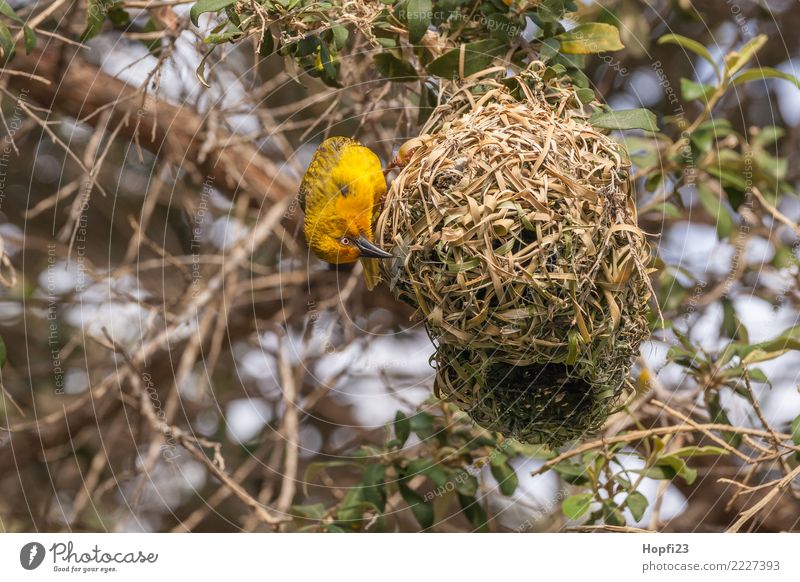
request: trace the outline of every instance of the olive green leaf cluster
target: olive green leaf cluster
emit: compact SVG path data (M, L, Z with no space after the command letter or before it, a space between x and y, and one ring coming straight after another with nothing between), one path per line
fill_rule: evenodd
M690 119L683 106L676 106L673 114L663 118L664 131L649 137L628 136L625 141L632 160L637 166L644 190L654 194L640 209L640 216L678 218L690 210L678 192L683 187L695 188L701 206L714 223L720 240L734 243L752 228L743 215L758 205L778 223L789 223L776 207L782 195L792 192L790 182L786 180L787 160L776 155L776 146L786 132L782 127L750 127L747 135L736 130L729 120L712 115L720 100L734 96L742 85L773 79L800 87L800 83L795 77L770 67L752 66L767 39L762 35L754 38L737 51L728 54L721 65L717 64L705 48L694 40L672 33L659 39L660 44L677 44L690 55L697 55L712 64L715 75L711 81L702 84L687 78L680 79L680 99L697 107L699 113ZM672 313L687 301L701 282L685 270L665 265L658 276L659 302L665 314ZM777 248L769 266L779 269L794 264L793 250L776 239ZM723 332L738 327L729 298L722 296L721 300L726 314Z
M518 476L509 461L515 457L546 459L553 456L547 448L523 444L475 427L466 415L450 404L437 402L410 415L398 412L389 429L389 435L382 446L365 445L344 457L308 465L304 478L308 503L294 506L292 512L297 530L334 532L353 531L393 531L398 521L407 518L402 509L408 508L419 530L432 530L442 521L448 519L466 519L474 531L486 531L490 529L489 517L485 509L486 480L480 478L483 471L492 474L499 494L512 496L519 485ZM327 497L321 477L338 472L356 479L337 504L330 505L313 501L316 496ZM417 445L411 441L416 436Z
M770 67L750 66L767 40L766 35L760 35L726 56L722 65L717 64L706 48L696 41L676 34L668 34L659 39L659 44L676 44L688 53L696 55L710 63L714 71L714 78L705 84L686 78L680 79L680 93L683 101L700 105L701 111L694 119L688 120L682 107L675 109L675 114L665 118L665 134L658 136L656 140L634 139L628 143L632 158L641 167L640 174L646 176L645 189L661 194L644 210L675 216L685 210L675 193L683 185L696 185L702 206L715 219L720 239L729 239L734 228L735 216L746 202L748 191L774 205L780 194L790 191L788 183L783 179L786 174L786 161L771 155L775 142L783 136L784 130L776 127L753 128L751 135L737 134L729 120L712 116L715 107L723 97L733 94L744 84L771 79L783 80L800 87L800 83L795 77ZM672 129L679 138L671 140L666 134ZM672 293L671 301L680 301L682 296ZM664 188L666 181L676 186Z
M266 56L275 52L296 62L306 73L336 86L339 75L339 55L345 51L355 32L363 36L374 51L374 65L383 77L398 82L410 82L431 75L448 78L467 75L483 69L496 57L503 56L511 66L524 67L533 51L549 62L563 64L582 87L588 87L588 81L580 69L584 55L623 49L617 28L609 23L588 22L566 29L564 17L578 8L571 0L520 1L502 0L386 0L358 3L335 0L320 2L309 0L263 0L246 2L233 0L200 0L193 5L191 13L196 25L201 14L214 13L217 23L204 40L210 47L254 37L260 54ZM531 33L522 37L527 28Z
M615 443L602 450L592 450L552 465L552 469L567 483L580 491L565 498L561 505L564 516L570 520L583 522L587 524L603 524L609 526L625 526L629 519L638 521L642 519L649 505L647 497L640 492L640 486L645 478L669 481L680 479L687 485L692 485L698 477L697 470L690 467L689 460L693 457L708 455L716 456L729 454L724 448L713 446L686 446L671 450L667 448L668 440L661 436L654 435L636 442L637 450L628 449L630 443L625 442Z
M10 6L6 0L0 0L0 39L0 63L8 62L13 58L16 48L15 49L16 42L14 37L16 30L21 30L23 34L24 44L26 52L30 53L34 48L36 44L36 37L35 33L17 14L14 9Z

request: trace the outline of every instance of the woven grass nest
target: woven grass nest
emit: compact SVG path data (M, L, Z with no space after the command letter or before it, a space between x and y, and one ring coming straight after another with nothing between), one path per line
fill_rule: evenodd
M596 429L621 391L639 344L648 336L647 305L651 292L647 270L651 255L643 232L638 228L635 205L630 193L629 162L620 145L588 122L588 116L571 85L556 79L543 82L543 65L535 62L526 72L511 79L478 78L445 86L441 99L388 192L375 232L383 248L391 249L398 259L384 262L383 273L395 295L415 307L437 345L437 390L467 410L479 424L518 438L556 443ZM592 409L573 418L557 402L572 402L556 389L549 407L541 390L531 390L525 374L543 378L556 369L565 373L571 390L581 384L590 395L579 401ZM535 419L524 405L537 399Z
M444 343L436 352L437 373L434 386L435 396L447 398L469 414L476 423L485 428L525 442L539 443L557 447L571 440L582 440L596 433L606 420L610 411L616 404L628 370L626 366L618 368L614 377L607 377L605 383L593 382L575 375L572 367L555 362L517 366L492 359L486 351L462 349Z

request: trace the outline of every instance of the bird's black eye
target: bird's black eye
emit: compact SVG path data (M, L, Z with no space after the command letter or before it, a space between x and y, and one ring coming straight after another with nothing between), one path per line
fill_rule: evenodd
M351 242L349 238L345 237L342 237L340 240L341 244L346 245L344 246L349 246Z

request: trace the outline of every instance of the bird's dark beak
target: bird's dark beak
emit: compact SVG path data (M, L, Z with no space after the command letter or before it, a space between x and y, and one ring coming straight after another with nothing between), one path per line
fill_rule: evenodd
M393 258L392 254L381 249L363 236L360 236L354 240L354 243L360 252L360 256L364 258L376 258L380 259Z

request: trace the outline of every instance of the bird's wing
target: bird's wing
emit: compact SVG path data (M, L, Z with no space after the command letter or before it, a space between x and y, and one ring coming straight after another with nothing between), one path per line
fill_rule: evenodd
M307 174L302 181L299 190L297 199L301 209L304 211L306 210L306 200L307 198L309 185L307 181Z
M333 137L325 140L316 151L307 169L299 189L298 200L301 208L305 211L308 197L315 186L324 183L333 168L336 164L340 156L342 151L346 146L354 143L354 140L344 137Z

